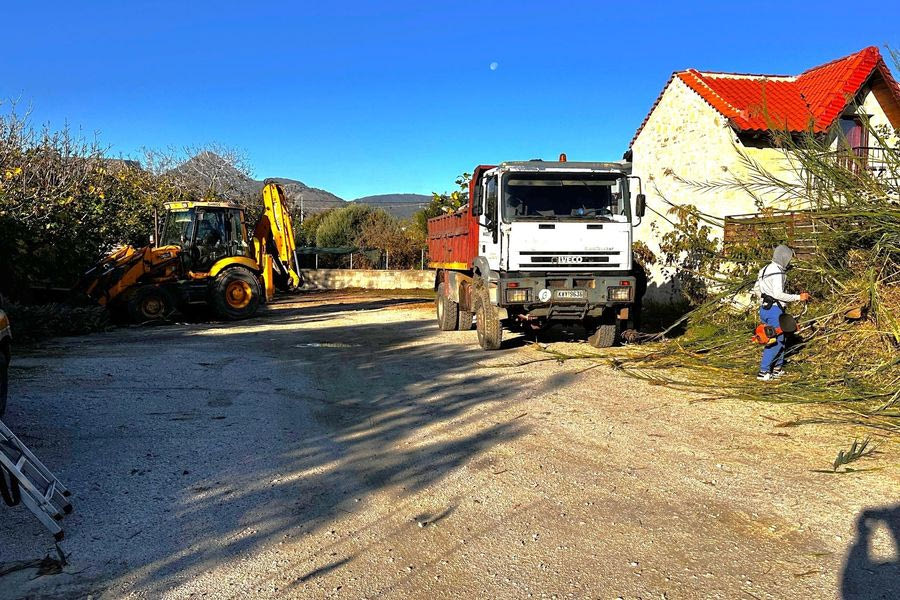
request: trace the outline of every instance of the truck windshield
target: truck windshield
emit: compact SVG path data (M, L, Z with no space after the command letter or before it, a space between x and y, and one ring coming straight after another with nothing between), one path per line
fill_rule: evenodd
M194 209L175 211L168 212L160 239L159 246L171 245L182 245L191 240L194 217Z
M508 220L533 219L594 219L620 221L628 221L628 205L625 190L624 177L615 174L579 173L512 173L507 176L503 187L504 217Z

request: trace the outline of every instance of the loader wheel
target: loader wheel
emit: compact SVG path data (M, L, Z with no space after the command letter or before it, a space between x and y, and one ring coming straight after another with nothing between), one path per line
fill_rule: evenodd
M6 410L8 394L8 373L11 353L8 341L5 343L0 344L0 418L2 418Z
M234 320L248 318L254 315L258 310L262 296L259 281L250 271L242 267L232 267L219 274L213 282L210 289L211 297L210 302L216 314L223 319Z
M589 344L596 348L609 348L614 346L618 340L621 330L620 323L617 319L604 316L596 330L588 339Z
M485 289L485 293L479 293L475 299L475 310L476 326L478 341L482 349L487 350L496 350L500 348L502 340L502 328L498 317L496 308L490 302Z
M458 319L459 314L458 305L444 295L445 284L441 283L438 287L435 301L438 326L441 331L452 331L457 329Z
M136 289L127 300L127 309L132 322L141 323L162 320L168 317L174 307L174 302L170 294L164 289L154 286L145 286Z

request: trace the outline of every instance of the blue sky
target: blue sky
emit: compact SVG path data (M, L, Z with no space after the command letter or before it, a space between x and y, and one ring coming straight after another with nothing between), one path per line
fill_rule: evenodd
M257 178L276 176L295 178L348 199L370 194L401 192L427 193L450 189L455 176L479 163L567 155L572 160L617 160L672 71L688 67L739 72L794 73L871 45L900 47L900 2L868 3L857 16L845 2L460 2L239 2L196 0L189 2L102 1L18 3L4 12L4 73L0 95L32 107L35 120L57 127L66 123L100 137L114 155L137 156L141 147L165 148L216 142L245 150Z

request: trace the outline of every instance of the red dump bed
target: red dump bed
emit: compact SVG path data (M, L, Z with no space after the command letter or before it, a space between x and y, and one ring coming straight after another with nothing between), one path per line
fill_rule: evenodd
M471 270L473 261L478 255L478 247L479 227L477 217L472 214L471 199L469 204L464 206L457 212L429 219L428 224L428 237L429 267L437 269ZM469 198L478 200L480 194L480 186L482 177L486 171L493 169L494 165L479 165L474 170L469 182Z
M428 238L429 268L441 269L468 270L472 268L472 262L477 255L478 225L475 217L471 215L468 205L456 212L429 219L428 224Z

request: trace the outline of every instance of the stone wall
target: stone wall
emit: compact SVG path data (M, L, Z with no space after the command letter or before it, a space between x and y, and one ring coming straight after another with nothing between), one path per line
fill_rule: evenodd
M374 289L434 289L435 271L427 270L372 270L328 269L303 269L300 273L304 283L303 289L344 289L351 288Z
M738 167L740 141L725 119L677 77L672 79L632 147L633 173L641 178L648 205L647 215L634 232L635 239L642 241L659 257L659 239L673 228L669 221L670 204L693 204L705 212L721 216L754 212L752 197L734 190L701 191L696 186L680 181L705 182L727 179ZM672 280L673 273L657 264L651 270L647 298L659 301L674 300L677 291Z
M727 185L703 189L695 184L722 183L745 179L749 170L741 157L742 153L770 172L787 180L796 179L798 175L781 150L769 147L744 145L726 119L676 76L669 84L632 147L633 174L641 178L648 205L647 216L633 234L635 239L642 241L659 257L659 239L674 227L667 221L670 204L693 204L703 212L718 218L757 212L754 198L747 192ZM677 297L672 270L657 265L651 268L648 298L665 302ZM890 123L872 91L865 91L858 100L861 112L871 115L872 126ZM787 209L791 206L759 194L776 207ZM715 235L721 236L721 228L715 227Z

